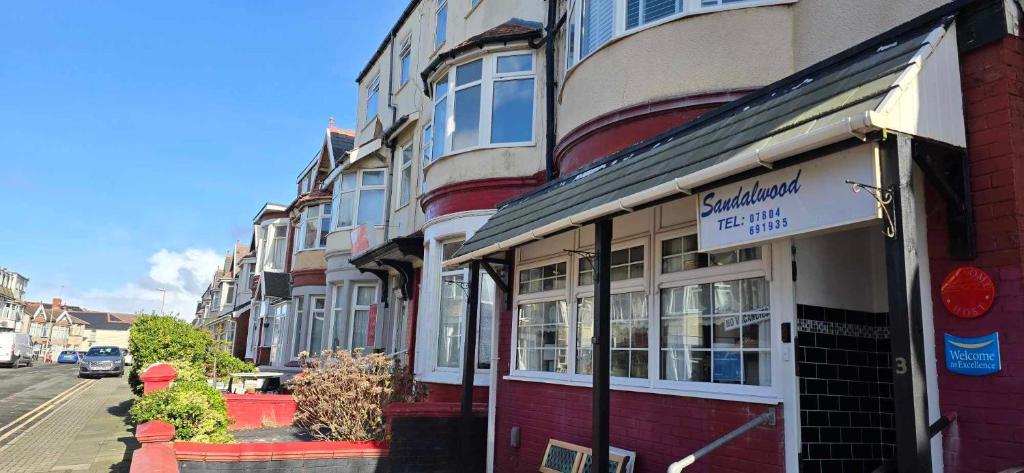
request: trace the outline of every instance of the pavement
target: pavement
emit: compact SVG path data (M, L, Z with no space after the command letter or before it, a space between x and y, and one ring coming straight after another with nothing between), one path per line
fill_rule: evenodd
M76 366L38 366L31 369L26 368L10 371L0 371L0 404L6 399L26 399L31 392L34 399L42 399L35 407L16 416L13 423L0 422L0 472L8 473L35 472L129 472L132 452L138 447L127 414L133 398L125 378L105 378L97 380L78 380ZM43 389L21 378L23 375L51 387ZM42 393L52 393L51 398L45 398Z

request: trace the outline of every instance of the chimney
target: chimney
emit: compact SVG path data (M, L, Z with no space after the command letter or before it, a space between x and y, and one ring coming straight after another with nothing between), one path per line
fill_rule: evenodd
M60 298L53 298L52 301L52 309L56 310L61 309L62 305L62 299Z

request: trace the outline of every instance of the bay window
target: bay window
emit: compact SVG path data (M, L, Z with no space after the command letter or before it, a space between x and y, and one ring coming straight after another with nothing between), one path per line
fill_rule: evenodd
M440 301L438 324L438 334L435 365L438 369L457 370L462 366L462 358L467 298L467 287L470 272L466 265L453 268L446 268L441 274ZM476 370L489 370L491 361L493 324L495 315L496 285L486 272L482 271L479 276L480 284L480 299L478 303L478 323L476 359ZM442 261L450 259L462 244L464 240L451 240L441 243Z
M333 198L334 204L337 208L334 229L341 229L365 224L380 225L383 221L385 190L385 170L375 169L355 172L344 174L335 181Z
M613 385L631 388L696 392L723 392L735 395L768 396L766 388L772 386L772 314L769 299L770 286L762 246L716 252L698 252L697 235L691 230L678 230L628 242L619 242L610 255L609 370ZM585 385L590 382L593 370L594 302L594 258L583 246L570 257L518 266L516 285L517 318L513 325L512 376Z
M566 66L570 68L616 37L629 34L661 21L690 15L731 8L739 8L771 4L792 3L793 0L575 0L569 4L567 15L566 54Z
M534 54L527 53L505 53L490 55L456 66L444 77L434 83L434 111L429 153L425 152L425 161L431 161L449 153L488 146L523 146L533 144L535 105L535 77ZM424 139L426 145L427 137L426 133Z
M297 250L305 250L321 248L326 246L327 235L330 233L331 209L332 205L328 203L309 206L302 210L301 218L299 227L301 238L298 239Z

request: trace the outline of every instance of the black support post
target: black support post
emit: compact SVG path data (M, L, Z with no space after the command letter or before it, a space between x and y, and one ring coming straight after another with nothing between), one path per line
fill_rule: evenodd
M474 444L473 427L474 421L472 409L473 405L474 376L476 364L476 343L478 327L478 319L480 276L480 261L472 260L469 264L468 293L467 301L465 338L463 345L462 384L460 438L460 443L462 472L476 471L476 460L479 455L474 450Z
M594 336L592 340L593 358L593 381L592 422L593 428L591 473L609 473L608 461L609 447L610 377L609 373L610 353L610 274L612 227L612 220L607 219L595 223L594 299Z
M918 253L917 214L912 175L913 166L911 137L903 135L891 136L881 143L880 163L882 188L891 191L895 235L885 239L885 248L894 388L897 466L899 472L919 472L932 471L925 371L924 346Z

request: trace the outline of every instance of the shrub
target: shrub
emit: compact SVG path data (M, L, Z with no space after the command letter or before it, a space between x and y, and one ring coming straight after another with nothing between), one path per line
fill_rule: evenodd
M198 367L206 375L212 374L215 359L218 373L239 372L250 372L255 370L254 365L234 358L230 353L222 349L209 332L198 329L174 316L164 316L152 314L137 317L133 323L129 337L129 348L135 360L129 371L129 383L136 394L141 394L142 388L139 376L149 365L159 362L182 362L190 366Z
M392 402L410 402L421 398L425 393L412 379L411 375L391 358L382 354L365 355L358 349L354 354L340 349L336 352L324 351L320 358L304 359L304 370L290 382L297 405L295 424L305 429L317 440L357 441L382 440L384 436L384 424L383 409Z
M148 393L134 401L130 411L134 422L140 423L152 420L161 420L171 424L176 428L175 439L189 441L209 443L227 443L234 440L227 428L230 423L225 402L219 391L207 384L205 375L199 370L186 363L172 363L178 371L178 377L168 389Z

